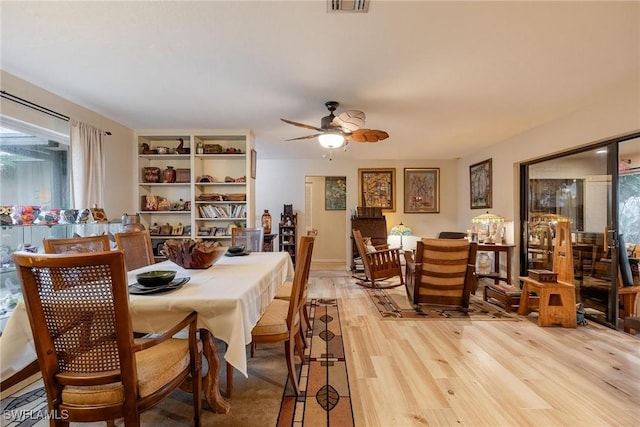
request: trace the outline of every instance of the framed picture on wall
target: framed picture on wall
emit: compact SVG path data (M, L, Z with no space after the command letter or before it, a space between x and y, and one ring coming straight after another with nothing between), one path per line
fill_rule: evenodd
M395 168L388 169L386 168L374 168L372 169L358 169L359 183L359 206L364 207L378 207L388 211L395 212Z
M439 213L439 168L404 168L404 213Z
M325 179L325 210L346 210L346 176L327 176Z
M489 159L470 166L470 208L475 209L492 208L492 159Z

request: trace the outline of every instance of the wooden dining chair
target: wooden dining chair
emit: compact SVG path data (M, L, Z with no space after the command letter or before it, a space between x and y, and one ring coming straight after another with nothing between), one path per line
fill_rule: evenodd
M302 296L302 303L301 305L303 318L305 322L305 330L309 330L311 328L310 319L307 306L307 295L308 279L310 271L312 256L311 252L307 263L302 257L302 254L298 253L298 260L306 264L301 266L304 270L304 286ZM276 292L275 299L290 300L293 284L293 280L287 280L280 286ZM315 238L317 235L317 229L314 233L307 233L307 236Z
M118 249L123 250L125 255L125 260L127 271L129 271L146 266L151 265L155 263L153 248L149 231L147 230L141 230L122 233L116 233L115 238Z
M300 328L300 335L303 346L306 347L305 332L311 328L310 320L306 304L307 300L307 287L313 249L313 245L309 248L307 253L301 254L302 246L301 244L298 255L299 263L296 267L296 270L300 269L302 271L303 285L301 289L300 315L305 321L305 327L304 331ZM274 298L289 302L293 291L293 280L289 281L285 281L278 289ZM226 393L227 397L231 397L233 386L233 366L227 363L227 372ZM315 241L315 236L309 236L305 238ZM252 357L256 347L252 346Z
M69 238L47 239L43 239L43 247L46 254L58 254L81 253L91 252L110 251L111 247L108 234L101 235Z
M286 360L289 378L296 394L300 395L300 390L294 360L294 348L297 352L303 364L304 360L304 345L301 334L302 298L305 286L305 276L308 272L315 237L309 236L303 236L300 241L299 262L296 266L294 273L291 295L289 300L273 299L252 331L251 356L254 357L256 344L263 343L284 342Z
M231 246L245 246L246 250L253 252L261 252L263 249L264 237L263 228L249 228L237 227L232 229L232 239Z
M124 426L140 426L139 413L157 404L191 377L195 426L200 424L201 400L201 347L196 339L197 313L193 312L169 330L146 339L134 340L129 309L129 299L123 251L117 251L60 255L14 254L14 260L22 286L25 303L47 396L49 413L59 416L50 420L50 426L66 426L70 422L91 422L103 420L112 425L115 419L124 418ZM188 327L188 339L173 339L174 335Z

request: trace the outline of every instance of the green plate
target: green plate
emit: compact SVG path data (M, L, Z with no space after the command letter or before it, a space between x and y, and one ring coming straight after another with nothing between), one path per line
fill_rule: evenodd
M169 292L174 290L179 289L190 280L190 277L175 278L173 281L166 285L154 287L147 287L140 285L136 282L128 286L129 294L136 295L147 295L163 293Z

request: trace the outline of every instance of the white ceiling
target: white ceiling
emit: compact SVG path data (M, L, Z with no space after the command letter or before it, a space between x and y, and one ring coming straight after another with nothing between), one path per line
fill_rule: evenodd
M328 13L325 1L307 1L43 2L1 1L1 69L134 129L169 128L249 128L255 131L256 144L262 158L320 158L324 152L314 140L284 142L313 132L280 122L281 117L319 127L328 99L341 102L338 112L353 108L367 113L367 128L387 130L391 138L375 144L350 144L346 152L334 153L334 157L367 159L452 158L463 156L591 104L606 93L621 87L639 88L640 77L640 2L553 2L371 1L368 14Z

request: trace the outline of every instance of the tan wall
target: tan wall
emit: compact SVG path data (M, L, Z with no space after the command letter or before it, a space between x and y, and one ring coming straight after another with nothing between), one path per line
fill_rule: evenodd
M347 210L325 210L325 201L324 197L325 183L325 176L315 176L313 177L307 176L305 182L311 185L312 189L312 228L317 229L319 233L314 245L313 258L313 262L346 262L347 257L344 242L344 237L346 233L346 222ZM300 227L300 235L302 235L307 231ZM307 223L306 228L311 228Z
M331 162L327 159L290 161L286 160L259 159L256 186L256 207L258 211L268 209L272 212L281 212L284 203L293 204L294 209L298 214L298 230L306 230L304 210L305 206L305 186L306 178L312 176L347 176L347 210L341 225L338 221L330 226L342 230L342 234L332 244L343 245L345 256L345 268L350 267L351 246L350 233L350 218L358 202L358 168L393 168L396 172L396 212L385 212L388 229L401 222L410 227L416 236L435 237L439 231L447 230L452 231L457 230L457 192L459 187L457 175L458 160L432 160L342 161L337 156ZM404 213L403 197L404 187L403 168L421 168L440 168L441 189L440 194L440 212L426 214Z

